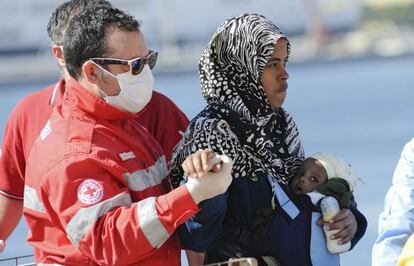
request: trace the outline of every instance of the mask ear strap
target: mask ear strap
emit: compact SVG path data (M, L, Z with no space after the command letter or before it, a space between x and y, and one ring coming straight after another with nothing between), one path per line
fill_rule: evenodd
M91 60L90 60L91 62L101 69L104 73L104 74L108 74L114 77L115 78L117 77L115 76L104 68L99 65L93 61ZM96 86L100 93L104 96L103 99L104 99L108 97L109 97L100 87L96 85Z
M110 72L106 69L101 66L95 62L91 60L89 61L91 62L103 71L104 71L104 73L109 75L116 79L117 79L117 76L116 76Z

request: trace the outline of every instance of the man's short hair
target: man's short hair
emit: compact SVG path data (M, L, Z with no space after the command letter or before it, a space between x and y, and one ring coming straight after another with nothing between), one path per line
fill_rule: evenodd
M71 0L65 2L56 8L50 17L47 27L47 33L53 44L59 45L63 45L63 38L64 34L69 22L73 17L77 15L83 10L89 7L93 6L97 7L102 5L112 7L111 2L104 0Z
M106 42L106 35L111 32L112 29L118 29L128 31L134 31L139 32L139 22L133 17L118 9L106 6L100 6L99 8L91 7L82 12L76 16L70 21L65 33L63 45L63 51L67 69L69 74L74 78L78 78L81 72L81 68L84 62L94 57L105 57L108 51L108 48Z

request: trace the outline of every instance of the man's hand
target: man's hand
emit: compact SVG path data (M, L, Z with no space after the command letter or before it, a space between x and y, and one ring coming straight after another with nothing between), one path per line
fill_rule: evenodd
M355 217L352 212L348 209L341 209L341 211L333 217L330 223L325 223L325 227L328 230L340 230L332 236L334 240L339 238L338 244L345 244L353 239L357 231L357 223ZM319 225L324 225L322 218L318 222Z
M184 161L182 165L185 175L189 177L186 185L193 199L197 204L204 200L214 197L225 192L230 185L232 180L231 174L233 163L229 157L224 155L218 155L208 149L204 150L200 150L191 155Z

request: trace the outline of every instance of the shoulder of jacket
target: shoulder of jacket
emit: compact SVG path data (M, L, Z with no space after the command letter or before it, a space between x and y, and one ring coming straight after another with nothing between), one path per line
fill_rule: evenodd
M147 109L153 109L158 110L158 108L164 109L164 113L180 116L184 116L187 119L186 115L184 113L170 98L163 94L158 92L154 91L150 102L147 107Z
M75 153L90 153L92 145L92 141L93 133L95 129L96 121L93 119L81 113L74 112L70 118L66 120L65 136L66 154L67 155Z

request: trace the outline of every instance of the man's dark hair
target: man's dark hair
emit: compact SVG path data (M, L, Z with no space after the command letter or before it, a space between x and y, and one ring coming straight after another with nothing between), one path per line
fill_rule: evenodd
M63 45L64 49L64 57L67 69L70 75L75 78L79 77L81 72L81 68L84 62L94 57L105 57L108 51L108 48L106 42L106 35L114 29L118 29L128 31L139 31L139 23L136 19L120 10L115 8L104 6L98 7L100 8L92 7L87 9L75 17L70 21L65 33Z
M47 33L53 44L59 45L63 45L63 37L66 29L70 20L84 10L89 7L96 6L105 6L112 7L111 2L104 0L71 0L65 2L56 8L50 17L47 27Z

